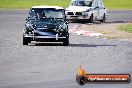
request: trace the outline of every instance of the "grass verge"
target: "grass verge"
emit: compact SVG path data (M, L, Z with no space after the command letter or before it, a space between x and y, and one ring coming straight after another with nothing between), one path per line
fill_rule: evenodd
M30 8L33 6L38 5L45 5L56 6L57 5L58 6L67 7L70 2L70 0L0 0L0 8L5 9L24 9L27 8L25 9Z
M81 30L88 31L94 33L101 33L104 35L100 37L102 37L112 39L125 39L132 40L132 23L109 23L111 24L107 23L103 23L101 24L94 24L90 25L90 24L85 25L85 24L80 27L79 29Z
M132 0L103 0L105 5L108 9L127 9L132 10Z
M120 26L119 30L129 32L127 33L132 33L132 24L129 24L125 26Z
M3 9L23 9L23 8L25 9L30 8L35 5L55 5L64 7L68 7L69 4L71 0L0 0L0 8ZM103 0L105 7L109 9L132 9L132 0Z

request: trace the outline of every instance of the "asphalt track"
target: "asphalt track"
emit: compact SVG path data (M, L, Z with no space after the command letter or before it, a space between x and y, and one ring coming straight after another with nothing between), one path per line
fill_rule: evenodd
M109 73L116 74L127 73L131 75L132 75L132 42L128 41L122 41L106 39L99 39L92 37L91 38L87 37L79 36L72 34L70 34L70 45L68 46L63 46L60 44L43 43L35 45L33 44L28 45L30 46L23 46L22 43L22 30L24 27L24 19L27 15L27 11L23 10L0 10L0 88L132 88L132 83L128 84L87 84L83 86L82 87L77 84L75 80L77 66L81 65L85 68L88 73L102 73L106 74ZM123 22L132 21L132 11L125 11L121 10L119 11L109 11L109 16L107 21L108 23ZM70 26L81 24L79 23L70 23Z

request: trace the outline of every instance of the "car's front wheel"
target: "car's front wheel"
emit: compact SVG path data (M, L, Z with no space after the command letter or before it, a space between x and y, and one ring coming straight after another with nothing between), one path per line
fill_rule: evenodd
M89 19L89 22L92 23L93 23L94 19L93 21L93 14L92 14Z
M67 36L65 40L64 38L63 44L64 46L68 46L69 44L69 35L68 38Z
M29 39L25 37L24 36L23 34L23 45L29 45L27 44L31 42L30 39Z

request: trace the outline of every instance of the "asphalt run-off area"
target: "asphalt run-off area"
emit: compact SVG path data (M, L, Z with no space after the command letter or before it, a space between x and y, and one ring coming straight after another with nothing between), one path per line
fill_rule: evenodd
M54 43L44 43L33 45L35 44L31 44L27 46L23 46L22 43L22 31L24 27L25 22L25 18L29 15L27 10L0 10L0 88L80 88L80 87L76 82L76 74L77 68L80 64L81 65L86 69L87 73L93 74L91 73L114 74L128 74L132 75L132 42L128 41L122 41L114 39L104 39L92 37L75 35L74 33L70 33L70 45L68 46L62 46L62 44ZM130 10L116 10L112 11L108 11L109 15L107 21L107 23L125 22L131 22L132 20L132 11ZM132 88L132 83L128 84L88 84L81 87L85 88ZM83 23L69 23L69 26L72 27L75 25L80 25ZM83 24L86 25L88 24Z

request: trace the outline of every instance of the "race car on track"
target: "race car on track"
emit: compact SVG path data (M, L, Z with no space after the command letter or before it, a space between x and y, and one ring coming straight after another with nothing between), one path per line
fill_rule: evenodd
M91 23L95 20L97 20L101 22L105 22L107 14L107 10L104 6L102 0L72 0L68 8L66 8L66 11L67 19L72 21L79 20L83 20L91 22Z
M68 22L66 20L65 9L61 7L55 6L34 6L30 9L29 14L30 15L26 18L26 22L25 27L23 31L23 45L29 45L27 44L32 42L30 41L43 42L63 42L63 45L67 46L69 43L69 35Z

